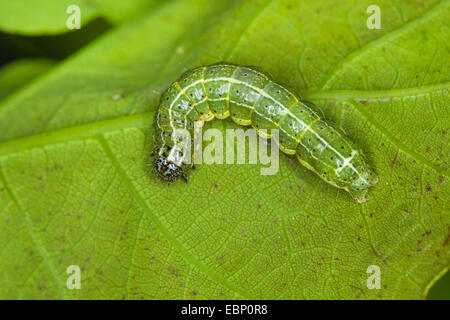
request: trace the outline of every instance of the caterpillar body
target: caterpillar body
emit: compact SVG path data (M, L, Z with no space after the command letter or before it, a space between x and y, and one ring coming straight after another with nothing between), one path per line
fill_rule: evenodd
M153 169L161 180L173 182L182 177L186 179L186 173L192 166L191 161L187 162L175 133L180 128L193 134L195 121L209 121L215 118L222 119L230 117L238 124L246 126L251 125L257 133L265 138L270 139L266 132L271 129L279 129L278 147L285 153L296 156L299 162L307 168L313 171L326 182L350 193L357 202L366 202L365 196L369 188L377 183L378 177L369 167L362 153L344 133L342 129L323 119L322 113L314 104L301 100L298 95L273 81L270 75L256 67L241 66L225 62L221 62L216 64L195 68L184 73L178 80L171 84L161 96L160 103L154 119L155 129L155 141Z

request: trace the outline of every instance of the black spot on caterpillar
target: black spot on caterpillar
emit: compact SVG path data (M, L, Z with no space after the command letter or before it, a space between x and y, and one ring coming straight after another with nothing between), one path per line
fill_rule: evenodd
M154 121L156 127L154 152L156 156L153 167L158 177L163 181L174 182L180 177L186 178L186 173L193 165L185 163L183 154L173 134L176 129L185 129L193 134L194 121L208 121L214 118L224 119L230 116L238 125L250 125L261 135L261 129L279 129L279 148L285 153L295 155L301 164L313 171L326 182L338 188L348 191L357 202L364 202L368 189L377 183L378 178L367 164L361 152L347 136L338 128L322 118L320 110L312 103L300 100L299 96L282 86L274 82L268 74L256 67L240 66L225 62L212 65L195 68L186 72L163 93Z

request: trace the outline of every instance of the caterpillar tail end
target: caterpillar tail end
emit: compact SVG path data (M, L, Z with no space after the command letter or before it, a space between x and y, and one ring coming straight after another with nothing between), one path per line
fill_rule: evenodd
M368 189L364 189L366 190L355 191L351 190L349 192L352 197L356 203L363 203L367 202L366 193L367 195Z
M379 180L378 176L372 171L369 169L363 175L353 186L353 188L349 188L348 191L355 201L355 202L360 203L365 203L367 200L366 196L369 189L377 184Z

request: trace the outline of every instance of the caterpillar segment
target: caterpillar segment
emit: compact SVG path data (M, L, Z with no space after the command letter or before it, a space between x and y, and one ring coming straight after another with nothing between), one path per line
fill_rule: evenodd
M278 147L286 154L295 155L301 164L314 172L326 182L349 193L358 202L365 202L368 189L376 184L378 179L376 175L368 165L362 153L340 128L324 119L320 109L310 102L302 101L296 93L271 80L271 76L258 68L243 66L222 62L213 65L200 67L187 71L162 94L159 107L154 119L155 127L154 171L160 179L171 183L182 177L186 179L186 173L192 166L188 158L193 156L194 151L186 155L184 142L190 139L193 147L194 126L195 121L203 122L231 117L233 121L240 125L253 127L260 136L270 140L270 129L279 129Z

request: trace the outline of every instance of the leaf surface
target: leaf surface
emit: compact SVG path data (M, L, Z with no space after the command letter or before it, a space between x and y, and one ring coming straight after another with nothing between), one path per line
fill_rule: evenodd
M80 10L80 24L84 25L88 22L98 17L102 17L115 24L131 20L154 8L166 0L129 0L125 1L111 0L44 0L40 1L28 0L22 0L20 1L4 1L0 2L0 30L10 33L15 33L29 35L44 35L64 33L70 31L66 25L67 20L76 12L73 6L77 6Z
M44 74L54 66L55 61L48 59L24 59L16 61L4 66L0 70L0 101L4 99L11 94L33 80Z

